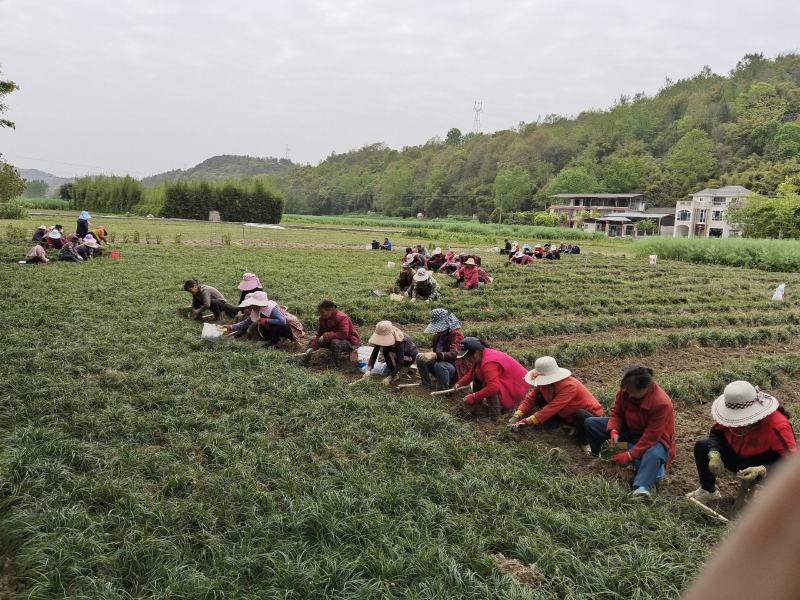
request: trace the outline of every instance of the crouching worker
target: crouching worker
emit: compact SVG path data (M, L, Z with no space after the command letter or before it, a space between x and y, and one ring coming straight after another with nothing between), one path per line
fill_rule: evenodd
M622 466L639 462L633 484L633 494L638 497L650 498L657 479L663 475L662 467L667 467L675 455L675 423L673 405L668 395L654 382L652 369L641 366L634 366L625 371L609 417L588 417L584 423L592 454L599 457L602 444L609 439L613 445L625 441L630 449L617 451L610 460Z
M521 425L542 425L547 428L565 424L573 428L578 441L586 453L590 451L583 422L590 417L597 417L603 415L603 408L588 388L567 369L559 367L555 359L549 356L544 356L537 359L533 369L525 375L525 381L532 386L510 420L509 427L516 430Z
M258 291L250 293L238 307L242 309L250 309L246 317L237 324L225 326L229 331L233 331L238 335L242 335L251 327L256 327L261 338L265 340L265 347L277 347L281 338L296 342L300 341L304 335L302 325L297 317L290 313L276 302L269 300L266 292Z
M239 309L237 306L229 304L224 295L215 288L211 286L199 283L197 279L190 279L185 282L184 289L192 295L192 316L196 319L201 319L203 311L210 310L213 314L215 319L219 319L223 314L229 318L233 319L236 315Z
M412 301L421 300L428 301L433 300L438 298L440 293L440 288L438 283L432 276L430 271L422 267L420 267L413 276L413 281L409 291Z
M415 271L407 264L402 264L401 270L395 283L394 292L408 295L414 282Z
M310 341L309 348L303 354L298 357L301 364L307 364L311 357L312 352L322 349L330 349L332 360L335 367L339 367L341 363L341 355L348 356L360 343L360 338L356 328L347 314L339 310L336 304L330 300L324 300L318 305L319 321L318 329L314 338Z
M422 385L431 388L432 384L430 376L431 370L437 379L439 390L449 389L456 379L457 372L455 362L460 350L460 344L464 337L459 319L453 314L441 308L431 310L431 320L424 332L433 334L432 345L432 351L418 354L416 360Z
M478 417L483 413L494 421L502 412L513 410L523 399L528 388L523 378L528 370L512 357L498 350L493 349L477 338L467 337L462 340L457 358L463 359L470 369L453 385L454 389L459 389L472 383L472 392L464 398L465 408L470 416Z
M408 335L388 321L381 321L376 324L375 330L367 342L374 347L363 377L370 377L380 352L383 355L387 370L387 376L381 381L385 385L389 385L398 378L402 370L411 366L417 358L418 351L412 339Z
M726 386L723 394L712 403L711 413L715 422L708 437L699 439L694 446L694 455L701 487L686 495L702 501L721 497L716 488L716 479L727 471L736 472L738 478L744 481L754 482L765 477L778 461L796 452L796 438L787 414L776 398L762 391L745 381L734 381Z

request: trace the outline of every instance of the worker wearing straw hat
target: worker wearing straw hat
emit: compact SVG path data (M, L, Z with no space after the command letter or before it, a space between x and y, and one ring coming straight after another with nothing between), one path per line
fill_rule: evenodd
M432 387L430 374L432 371L439 385L439 390L448 390L457 377L456 359L460 351L460 343L464 338L461 322L454 314L442 308L436 308L431 311L431 321L423 332L433 334L432 343L432 351L418 354L416 361L422 385Z
M638 365L627 369L624 373L609 417L592 417L585 420L584 425L593 455L598 456L604 442L609 439L612 444L627 443L628 449L616 452L611 460L621 466L639 463L633 483L633 493L636 497L649 498L658 479L663 476L664 470L675 456L675 421L672 401L663 389L654 381L652 369Z
M438 282L431 276L431 272L423 267L420 267L413 276L413 281L409 291L412 301L420 300L429 301L439 298L440 288Z
M238 285L238 289L241 291L239 303L241 305L249 294L260 291L264 291L262 284L259 278L256 274L247 272L243 274L241 279Z
M755 481L765 477L770 469L780 460L796 452L796 437L787 414L776 398L760 390L746 381L734 381L726 386L724 393L713 402L710 413L715 422L708 437L698 439L693 450L701 487L686 495L702 501L721 497L716 488L716 479L727 471L736 472L739 479L746 481Z
M266 340L264 346L276 348L281 338L297 342L301 340L304 334L303 330L298 318L290 313L276 302L269 299L267 293L263 291L250 292L238 306L242 309L249 309L247 316L236 324L225 326L229 331L233 331L238 335L242 335L252 326L256 327L259 335L262 339Z
M588 418L602 416L603 408L588 388L567 369L559 366L555 358L548 356L542 356L535 361L534 368L525 375L525 381L532 386L510 420L508 425L515 430L524 425L543 425L553 427L563 423L573 428L579 443L588 454L589 449L583 422Z
M445 257L441 247L436 247L433 251L427 262L427 267L432 271L437 272L445 262Z
M374 332L367 342L374 347L368 362L367 369L364 374L365 378L371 376L379 354L382 353L387 367L387 375L383 380L383 384L387 386L397 379L403 369L411 366L415 361L418 354L417 348L410 336L388 321L384 320L377 323Z

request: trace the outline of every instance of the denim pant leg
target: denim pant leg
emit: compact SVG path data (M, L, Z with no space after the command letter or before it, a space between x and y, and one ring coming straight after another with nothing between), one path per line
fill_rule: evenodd
M606 429L609 417L589 417L584 422L584 429L593 454L598 455L602 445L608 437L608 433Z
M667 462L668 456L668 450L663 444L659 442L650 447L642 456L640 465L636 473L633 484L635 488L643 487L651 492L656 480L661 466Z
M416 360L419 375L423 385L430 387L431 383L430 375L431 367L434 366L434 361L426 362L423 358L421 354L418 354Z
M433 372L437 379L440 390L449 389L456 376L456 369L453 364L445 361L438 361L433 364Z
M593 416L590 412L584 409L578 409L572 416L572 424L575 430L575 434L578 442L581 446L587 444L587 440L586 431L584 425L585 421Z

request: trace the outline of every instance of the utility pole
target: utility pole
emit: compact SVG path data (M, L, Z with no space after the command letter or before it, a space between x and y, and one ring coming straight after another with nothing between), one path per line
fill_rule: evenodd
M285 147L285 158L288 162L289 159L290 153L290 148L289 144L286 144Z
M481 129L481 122L480 115L483 111L483 101L474 101L473 110L475 114L474 118L473 127L473 131L476 133L480 133Z

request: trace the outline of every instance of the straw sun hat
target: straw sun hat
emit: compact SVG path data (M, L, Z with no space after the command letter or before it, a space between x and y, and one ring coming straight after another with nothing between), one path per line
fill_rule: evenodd
M269 302L268 296L266 292L260 291L258 292L254 292L246 296L245 300L238 306L241 308L252 306L258 306L262 307L267 305Z
M244 273L240 282L237 288L243 291L248 291L262 286L259 278L255 274L251 273Z
M570 370L558 366L555 358L548 356L544 356L537 359L534 365L534 369L528 372L524 378L527 383L533 386L540 386L549 385L570 377L572 374Z
M404 338L403 332L392 324L391 321L379 321L376 325L375 330L369 339L367 343L377 346L394 346L397 342L401 342Z
M420 282L428 280L430 277L430 272L424 268L420 267L416 272L413 278L415 281Z
M732 382L725 387L723 395L719 396L713 403L711 409L712 416L717 423L730 427L741 427L755 423L761 420L776 411L779 406L778 400L772 396L760 390L748 382L739 380Z

